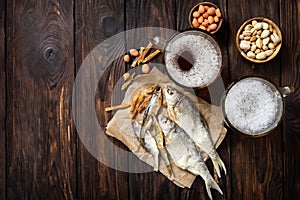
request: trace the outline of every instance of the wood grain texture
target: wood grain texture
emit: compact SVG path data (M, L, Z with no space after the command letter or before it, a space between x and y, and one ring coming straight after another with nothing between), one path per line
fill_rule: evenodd
M228 54L227 50L228 46L227 35L228 37L227 14L227 1L210 1L219 6L225 17L221 28L216 34L212 36L218 43L222 51L223 63L222 62L223 68L222 77L225 87L228 83L229 72L228 71ZM228 134L222 145L217 149L228 170L227 175L222 172L222 178L218 180L220 187L224 194L222 195L212 189L213 199L228 199L231 194L231 188L230 157L230 134ZM185 30L189 28L188 15L191 8L200 1L191 1L187 2L181 1L176 1L176 25L178 30ZM193 199L197 198L204 199L209 199L206 193L205 185L203 180L198 176L191 189L186 189L181 191L181 197L184 199ZM211 102L211 95L209 91L215 91L214 99L220 99L223 93L218 83L214 83L207 89L202 89L196 91L197 96L203 98L207 101ZM215 173L210 160L206 162L212 175ZM220 102L213 102L214 104L219 105Z
M174 1L169 0L139 1L135 0L126 1L126 30L137 28L146 27L159 27L171 29L175 30L175 19L174 21L175 8ZM130 199L180 199L180 189L160 173L152 172L147 173L137 174L129 174L129 195ZM126 47L127 51L132 48L138 48L142 46L146 46L149 42L151 33L151 29L150 31L140 35L127 35L126 40ZM158 56L150 62L152 63L162 63L162 55ZM141 163L134 166L137 169L145 165L141 160ZM161 31L159 37L165 37L168 35ZM128 66L126 70L130 70L130 66ZM135 159L133 162L138 163Z
M74 199L76 194L76 139L71 114L71 92L74 75L73 38L73 12L71 0L39 2L27 0L22 2L16 1L8 1L7 20L7 50L8 92L8 100L7 139L8 156L7 161L7 199L44 199L48 198L59 199Z
M275 132L267 136L255 139L246 137L237 133L230 131L231 137L231 146L232 198L237 199L268 199L276 197L276 199L283 199L283 189L282 158L283 154L282 147L282 139L281 126ZM264 64L253 64L245 59L238 53L234 39L239 26L247 19L256 16L263 16L269 18L279 25L279 12L278 14L279 5L279 1L241 1L237 2L232 0L228 0L228 10L233 11L228 13L229 35L229 57L230 75L231 81L236 81L245 76L253 75L262 76L269 80L279 87L280 83L280 76L281 64L280 56L275 57L272 61ZM253 9L253 5L256 5L256 9Z
M75 2L76 44L76 68L79 69L86 56L99 44L110 37L124 30L124 0L116 1L104 0L87 2L79 0ZM128 193L128 174L111 168L100 162L89 153L81 141L78 139L78 180L79 184L78 199L127 199ZM115 84L121 77L125 70L125 66L121 58L116 58L120 52L124 53L124 40L120 40L110 45L105 46L105 49L114 61L111 65L104 61L105 57L101 57L102 53L99 51L97 56L89 61L91 65L99 65L100 70L103 74L99 82L95 99L95 106L101 128L104 130L107 123L112 117L111 113L106 113L103 108L111 105L111 98ZM127 156L121 156L116 153L109 155L102 153L105 158L111 157L115 160L115 164L124 162L127 166ZM100 147L99 151L104 152L109 146L102 141L97 141ZM124 148L124 145L114 139L110 138L110 141L118 147ZM81 95L85 95L85 91L94 89L87 84L81 91ZM88 79L95 79L95 75L85 72ZM83 110L87 109L84 106L79 109ZM82 113L77 113L79 118Z
M118 171L98 161L86 148L78 137L72 117L72 111L77 116L81 114L71 108L71 97L75 74L79 71L84 60L97 45L114 35L125 30L144 27L162 27L180 31L189 29L188 16L190 8L201 1L161 0L146 1L130 0L101 0L79 1L81 0L16 1L2 0L0 4L0 161L0 199L208 199L203 180L198 176L190 189L180 189L160 173L152 172L136 174ZM213 37L220 44L223 57L222 78L225 86L246 76L252 75L264 77L278 86L291 85L295 86L295 92L285 99L285 117L275 132L262 138L252 139L236 133L229 129L227 135L218 150L227 168L227 176L223 172L219 184L224 196L212 189L213 199L300 199L300 189L299 158L300 152L300 41L300 2L296 0L225 0L210 0L220 7L225 19L221 28ZM95 106L98 118L96 120L103 130L114 113L105 113L104 108L111 105L113 98L122 99L124 93L118 94L114 93L115 87L125 71L131 70L131 66L125 66L122 57L117 57L130 49L147 45L149 38L132 35L128 35L105 47L114 62L110 63L97 54L88 64L99 66L103 74L96 89ZM236 49L235 38L236 31L245 20L257 16L266 17L274 21L282 29L283 41L281 52L271 61L264 64L253 64L242 57ZM108 148L113 148L104 142L92 141L96 138L90 138L91 143L98 142L100 146L99 153L106 158L110 157L116 165L138 163L134 166L135 170L144 165L139 159L128 154L121 154L114 148L111 155L106 154ZM196 90L198 96L210 101L210 95L208 89ZM128 150L123 144L108 136L109 142L121 149ZM164 56L160 55L151 63L162 63ZM86 78L94 79L97 75L86 71ZM210 172L214 173L211 162L207 161ZM212 84L213 90L222 91L216 84ZM83 89L91 89L88 81ZM85 110L86 104L79 108ZM87 94L82 90L81 96ZM217 94L220 98L223 93Z
M5 67L6 62L5 51L6 51L5 46L6 40L5 29L6 9L5 5L5 1L1 1L0 4L0 153L1 151L0 158L0 199L5 199L6 197L6 99L7 95L6 90L6 65Z
M290 96L286 98L286 110L285 117L283 122L284 126L283 146L284 152L283 165L284 187L284 199L299 199L300 195L300 175L299 171L300 165L300 148L299 150L300 142L300 79L299 81L300 73L300 43L299 39L300 35L300 2L290 0L286 1L280 1L280 13L281 19L280 21L284 44L281 51L282 67L282 72L281 76L282 80L282 86L289 85L293 85L296 91ZM288 13L294 17L290 18L284 17Z

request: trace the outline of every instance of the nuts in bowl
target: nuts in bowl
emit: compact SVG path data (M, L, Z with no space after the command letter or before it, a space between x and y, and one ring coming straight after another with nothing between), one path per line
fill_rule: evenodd
M217 32L221 26L223 21L223 17L220 8L219 8L214 4L210 2L201 2L193 7L190 11L189 16L189 22L191 27L194 28L198 28L205 31L210 32L208 33L213 34Z
M236 43L238 50L241 54L244 57L248 60L252 62L259 63L263 63L268 61L274 58L278 53L281 47L282 36L280 30L276 24L272 21L266 18L260 17L257 17L250 19L243 23L243 24L239 29L236 36Z

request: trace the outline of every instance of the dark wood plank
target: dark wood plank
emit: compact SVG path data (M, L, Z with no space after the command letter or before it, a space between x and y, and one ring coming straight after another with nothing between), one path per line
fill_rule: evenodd
M289 85L294 85L296 91L292 95L286 98L286 110L285 117L283 122L284 126L284 135L283 139L284 157L283 169L284 183L284 199L299 199L300 195L300 175L299 171L300 165L299 159L300 151L299 147L300 145L300 92L299 88L300 84L299 75L300 77L300 43L299 39L300 35L300 2L295 0L291 0L287 1L281 1L280 8L280 13L281 19L280 21L284 44L281 51L282 67L282 86ZM287 17L287 12L289 16L294 16L292 17Z
M283 199L283 189L282 158L283 154L282 147L282 139L281 126L275 132L262 138L248 138L231 131L231 157L232 185L232 199ZM268 63L262 64L254 64L247 61L237 51L235 43L235 38L236 32L241 24L246 20L252 17L261 16L269 18L279 25L279 1L257 1L259 0L249 1L244 0L237 2L232 0L228 0L228 10L229 38L229 57L230 75L231 81L236 81L245 76L254 75L263 76L278 86L280 85L280 56L278 56ZM252 8L255 4L255 9Z
M6 49L5 48L5 26L6 12L5 1L1 1L0 4L0 95L0 148L0 153L1 151L0 158L0 199L5 199L6 197L6 94L6 72L5 59L6 61L5 53Z
M131 0L126 2L126 28L127 30L144 27L158 27L171 29L175 30L176 20L174 16L175 12L175 1L169 0L141 1ZM152 172L147 173L135 174L129 174L129 191L130 199L180 199L180 188L175 185L160 173ZM145 34L127 35L126 40L126 49L137 48L147 45L151 37L153 31L145 31ZM131 162L137 163L134 167L138 169L145 165L136 159ZM162 55L159 55L156 59L152 60L151 63L162 63ZM161 30L159 36L163 37L167 37L167 33ZM126 69L130 71L130 66Z
M76 41L76 68L79 69L84 60L97 45L114 35L124 30L124 0L114 1L105 0L86 2L77 0L75 3ZM78 199L127 199L128 193L128 174L107 166L104 163L100 162L88 152L81 140L78 140L78 191ZM110 45L106 45L104 51L108 51L107 55L110 55L113 63L108 65L107 57L103 57L101 49L95 54L95 58L88 61L90 65L99 67L99 69L103 74L99 82L95 99L95 107L100 125L103 131L107 123L112 117L111 113L106 113L103 108L111 105L111 97L116 83L125 71L125 66L123 62L122 57L118 58L117 54L124 54L125 50L124 44L124 38L114 42ZM96 145L100 147L99 152L104 159L111 157L117 166L119 163L127 165L127 154L118 155L110 145L101 140L95 140L99 143ZM98 81L96 76L88 70L85 75L89 80ZM87 90L94 90L88 83L85 88L80 89L81 95L85 95ZM124 145L114 139L109 138L112 143L118 147L124 148ZM78 109L85 111L86 107L78 105ZM78 112L77 114L80 119L82 113ZM107 154L108 147L112 154ZM93 141L96 138L91 138L91 144ZM85 120L95 120L93 119L82 119ZM100 137L106 137L104 134Z
M223 60L223 67L221 84L214 83L207 89L196 90L196 94L200 97L214 104L219 105L220 102L214 99L221 99L223 89L219 86L224 84L224 88L228 83L229 76L228 57L228 33L227 10L227 1L210 1L219 6L224 16L223 26L220 29L213 37L219 44L222 52ZM218 153L219 153L226 166L227 170L227 175L222 174L222 178L218 180L220 187L223 192L223 196L212 189L213 199L226 199L230 198L231 192L231 182L230 159L230 134L228 134L222 144L218 149ZM176 16L177 28L179 30L186 30L189 26L188 17L190 9L200 1L191 1L187 2L181 1L176 1L176 8L177 12ZM182 190L181 195L182 199L193 199L197 198L204 199L210 199L207 195L204 183L199 176L194 183L191 189ZM206 162L212 175L214 174L213 168L210 160ZM217 91L213 101L211 98L209 91Z
M8 1L7 20L7 39L8 52L7 56L8 84L8 100L7 139L8 154L7 161L7 199L74 199L76 195L76 138L71 113L71 94L74 76L73 33L73 4L72 0L60 1L46 1L40 2L28 0L23 2L15 1Z

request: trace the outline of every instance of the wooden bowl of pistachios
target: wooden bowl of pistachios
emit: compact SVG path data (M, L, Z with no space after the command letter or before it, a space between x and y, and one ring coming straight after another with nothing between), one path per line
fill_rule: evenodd
M273 59L278 53L281 47L282 41L282 35L280 30L276 24L268 18L260 17L255 17L246 21L242 24L237 32L236 37L236 45L238 50L243 57L252 62L257 63L264 63L269 61Z

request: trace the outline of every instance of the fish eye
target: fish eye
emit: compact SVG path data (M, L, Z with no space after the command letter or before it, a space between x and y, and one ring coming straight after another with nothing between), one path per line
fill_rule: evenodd
M168 89L167 90L167 91L169 95L173 95L173 94L172 90Z

